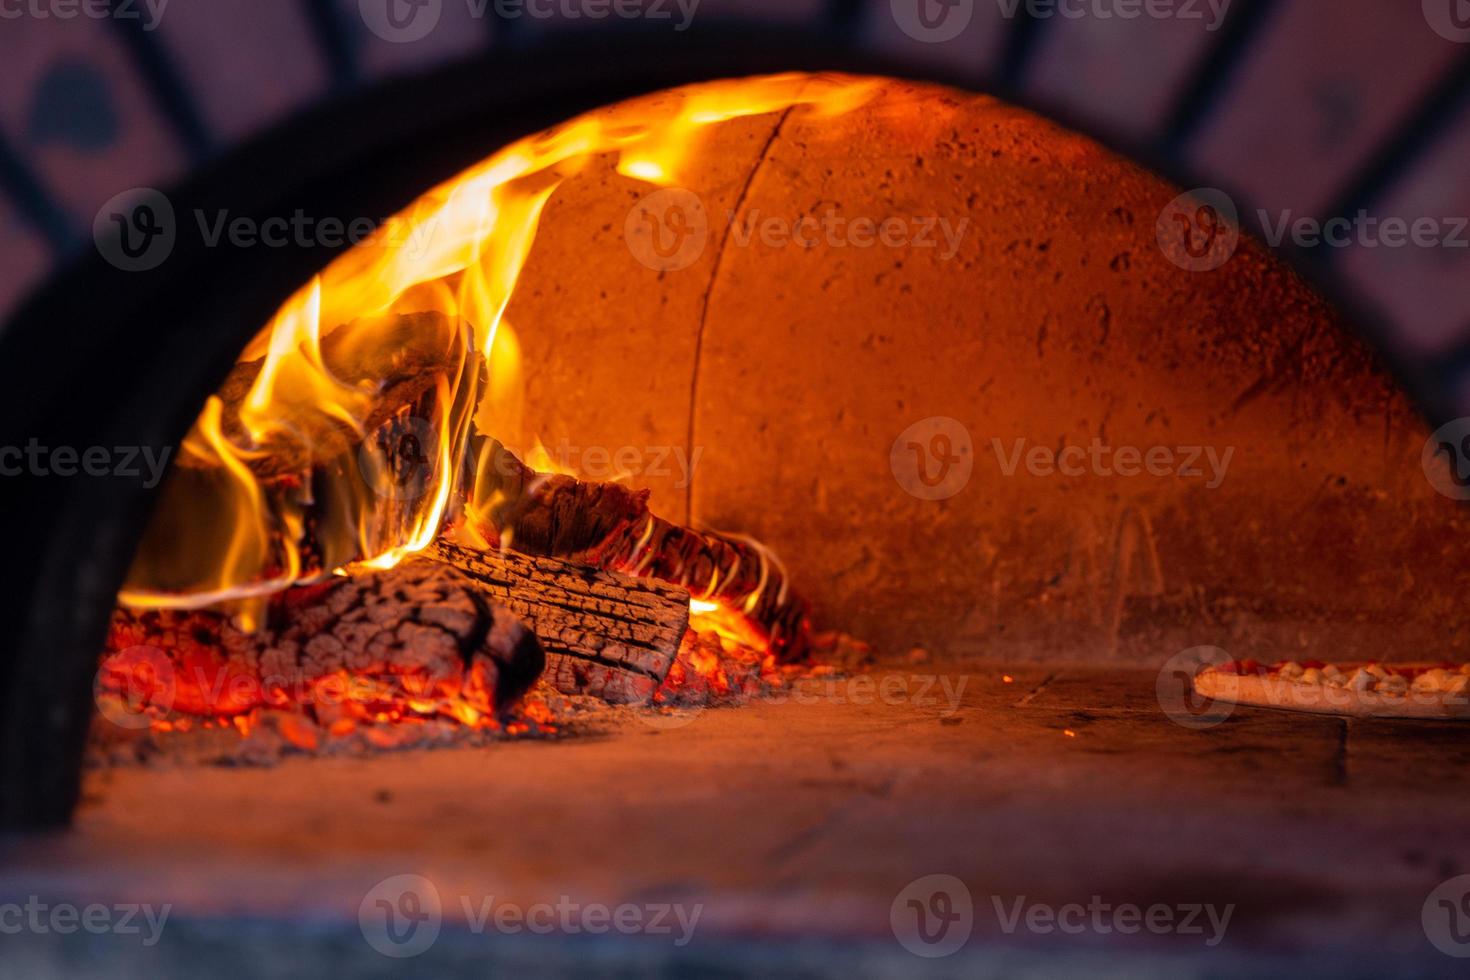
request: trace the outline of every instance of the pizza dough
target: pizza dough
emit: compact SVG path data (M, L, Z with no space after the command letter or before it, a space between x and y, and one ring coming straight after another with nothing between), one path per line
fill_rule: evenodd
M1194 689L1201 696L1226 702L1342 716L1447 719L1470 719L1470 665L1434 664L1327 664L1319 661L1285 662L1270 667L1251 661L1234 661L1220 666L1207 668L1194 677Z

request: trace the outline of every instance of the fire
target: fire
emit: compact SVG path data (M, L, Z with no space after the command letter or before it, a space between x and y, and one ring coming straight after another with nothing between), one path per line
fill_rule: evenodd
M344 254L289 298L239 357L236 398L224 390L205 405L187 438L119 601L133 607L191 608L226 603L248 624L268 596L296 584L318 581L357 564L386 569L433 541L456 505L483 506L473 487L474 461L466 459L472 430L494 437L496 422L520 412L519 347L504 315L530 252L547 202L563 182L600 156L614 155L618 174L655 186L675 185L697 167L701 131L731 119L794 109L831 116L851 111L875 96L878 82L853 77L795 73L698 85L591 113L513 144L419 198L369 240ZM433 364L433 384L414 393L413 412L373 418L394 370L410 378L424 375ZM746 643L738 619L712 602L699 602L693 610L698 627ZM398 449L411 435L413 452Z
M360 657L350 666L323 666L308 659L263 666L273 651L292 648L300 639L278 631L268 650L247 651L236 642L242 637L218 611L131 612L117 609L114 614L94 690L101 715L125 731L186 732L192 729L234 729L245 739L263 725L295 748L315 753L323 740L335 744L347 739L366 739L378 748L415 744L415 735L384 733L379 726L417 728L424 738L448 730L515 734L511 725L545 734L556 730L549 712L539 699L505 695L500 667L482 656L470 662L385 654L375 663ZM319 619L335 586L328 584L291 589L274 597L272 615L279 631L294 606Z

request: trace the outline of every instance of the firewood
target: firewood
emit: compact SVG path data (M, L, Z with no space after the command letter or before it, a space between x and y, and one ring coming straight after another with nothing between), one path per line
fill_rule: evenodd
M687 588L694 598L717 603L743 619L763 645L783 663L798 660L806 653L810 626L808 603L791 589L784 569L774 557L752 541L725 534L682 527L652 514L648 490L636 491L615 483L594 483L559 474L541 474L526 466L500 443L486 440L477 443L476 499L487 503L467 508L466 519L483 540L530 555L556 557L642 578L651 578Z
M412 414L424 419L438 417L429 405L441 380L455 381L464 371L479 369L468 360L455 323L441 313L425 312L354 321L327 333L320 343L323 366L342 387L357 393L361 400L361 432L373 433L394 418ZM359 430L341 418L314 405L303 405L258 444L248 434L239 415L266 362L261 358L237 363L219 389L222 432L233 444L249 451L242 454L246 465L264 482L301 477L315 465L356 454L363 438ZM177 464L184 468L212 465L183 453ZM434 447L425 446L422 451L432 455Z
M341 711L341 699L322 694L348 695L340 685L367 678L380 682L385 712L411 702L430 712L437 701L460 701L479 712L501 712L518 700L541 674L546 658L534 634L507 609L494 603L476 582L442 563L416 557L390 570L367 571L285 591L272 600L265 623L252 633L240 629L224 614L210 610L115 610L99 678L101 690L126 696L134 708L215 717L240 715L258 707L311 706L322 723Z
M662 582L637 578L569 563L555 558L465 548L440 539L424 554L472 577L485 594L528 624L546 652L548 682L564 693L593 695L616 703L640 703L649 700L667 676L688 628L690 595L686 590Z
M467 351L463 325L436 312L362 319L339 327L321 341L322 362L358 424L351 424L304 393L281 393L280 416L255 439L246 432L240 415L266 363L261 358L238 363L219 390L217 408L220 431L258 484L263 548L245 550L256 564L236 567L229 586L244 586L278 579L291 567L299 579L310 579L386 551L411 536L433 508L441 438L457 443L469 424L480 359ZM130 592L163 596L217 589L211 577L222 564L237 559L236 541L223 531L240 519L241 496L238 479L212 453L187 451L200 440L190 437L165 482L126 585Z

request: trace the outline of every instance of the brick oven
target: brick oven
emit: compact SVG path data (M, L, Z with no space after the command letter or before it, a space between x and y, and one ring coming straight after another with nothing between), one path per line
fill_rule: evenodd
M1437 167L1434 137L1456 114L1467 74L1434 17L1396 42L1425 54L1423 84L1371 98L1344 82L1318 91L1346 161L1321 162L1310 139L1251 149L1271 98L1295 92L1301 5L1246 3L1211 27L1147 18L1130 30L1138 74L1170 79L1171 102L1117 67L1118 26L1097 17L973 17L950 39L928 5L814 10L827 33L729 19L715 32L599 32L499 14L490 58L463 57L478 19L407 38L421 7L264 5L258 17L185 13L137 31L109 6L110 69L165 97L129 139L162 132L157 185L99 191L86 174L10 148L0 161L38 252L72 249L69 211L90 208L86 247L20 306L0 339L10 560L3 564L0 929L27 975L320 969L567 972L1196 972L1269 976L1311 968L1379 976L1448 974L1459 951L1470 844L1454 785L1464 764L1470 625L1459 599L1469 431L1463 420L1447 217L1429 259L1355 242L1338 258L1329 216L1411 197L1401 175ZM240 101L209 72L221 23L241 38L289 39L290 71ZM1375 16L1363 11L1320 49L1357 50ZM1078 82L1089 77L1135 101L1128 113ZM448 62L429 71L392 67L409 54ZM1302 245L1301 207L1328 244Z

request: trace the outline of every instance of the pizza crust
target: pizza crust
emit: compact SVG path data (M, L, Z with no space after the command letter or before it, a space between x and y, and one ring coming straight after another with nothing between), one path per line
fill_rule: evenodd
M1470 719L1470 697L1463 693L1412 690L1399 694L1394 694L1319 683L1305 683L1278 677L1254 675L1240 675L1208 669L1194 678L1194 689L1200 696L1232 703L1350 717L1412 718L1427 719Z

